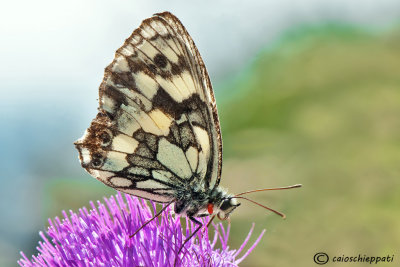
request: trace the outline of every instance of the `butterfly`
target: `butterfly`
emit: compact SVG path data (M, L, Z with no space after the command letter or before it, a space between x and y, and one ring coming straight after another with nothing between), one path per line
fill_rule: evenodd
M111 64L106 67L104 77L99 89L99 112L81 139L75 142L81 164L91 175L105 184L120 191L146 199L167 204L152 218L156 217L170 205L174 204L174 213L185 215L198 226L185 243L201 228L202 224L196 217L212 216L225 220L240 204L237 199L245 199L269 209L240 195L269 189L254 190L235 195L230 194L219 186L221 177L222 161L222 139L216 103L210 80L204 63L192 39L178 18L168 12L156 14L142 23L115 53L115 57ZM298 187L298 185L278 189ZM147 221L136 233L148 223Z

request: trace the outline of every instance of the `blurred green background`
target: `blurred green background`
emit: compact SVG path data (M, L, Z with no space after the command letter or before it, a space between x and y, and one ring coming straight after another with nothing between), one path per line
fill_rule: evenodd
M279 191L257 194L257 200L286 213L286 221L249 204L233 215L234 239L238 243L249 220L255 220L258 229L265 227L268 231L261 244L245 262L247 266L313 266L313 254L322 251L331 256L376 255L383 256L397 254L400 247L399 209L400 197L400 43L399 27L384 33L374 34L345 25L330 24L320 26L300 28L286 35L273 50L260 52L255 61L233 87L227 87L223 93L234 92L232 98L221 102L220 107L225 149L224 183L238 193L244 188L278 186L302 183L304 187L291 191ZM351 264L365 267L366 264Z
M255 193L251 198L286 214L285 220L246 201L231 216L231 248L237 248L245 238L253 222L257 223L251 241L264 229L268 230L260 243L241 266L317 266L313 261L314 254L322 251L331 256L380 256L395 255L394 262L379 265L394 266L399 265L400 231L400 36L399 32L400 4L394 1L365 5L355 0L350 7L347 3L328 1L324 7L312 0L294 6L287 0L285 5L253 1L248 5L225 10L223 1L211 10L210 3L194 7L178 1L171 7L158 1L146 6L131 3L133 12L126 8L121 16L121 6L86 4L77 16L79 2L63 5L68 10L62 30L51 27L33 38L42 47L24 56L25 49L3 49L2 53L10 58L9 70L3 71L1 124L7 126L0 139L2 149L1 162L2 166L0 256L0 266L14 266L20 249L28 255L34 253L39 238L38 231L46 228L48 218L62 215L60 210L76 210L92 201L116 193L91 177L81 169L72 142L80 137L96 112L97 87L101 80L103 67L111 61L113 52L141 20L160 10L170 10L179 17L192 35L209 69L216 95L223 135L224 155L222 185L234 193L252 189L283 186L302 183L301 189ZM42 22L57 21L58 7L49 8L53 17ZM16 45L17 35L15 30L6 41ZM108 9L115 11L112 22L108 21ZM52 38L53 34L66 44L62 47ZM38 28L31 28L26 34L34 33L38 33ZM81 23L69 24L72 17ZM21 61L26 68L20 74ZM363 264L352 263L351 266L367 266ZM100 49L95 43L103 43Z

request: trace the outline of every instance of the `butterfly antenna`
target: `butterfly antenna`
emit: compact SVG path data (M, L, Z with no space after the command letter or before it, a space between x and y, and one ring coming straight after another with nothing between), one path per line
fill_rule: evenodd
M246 194L257 192L267 191L278 190L282 190L289 189L298 188L302 186L301 184L297 184L293 185L284 187L268 188L262 189L252 190L240 193L234 196L235 197L240 196Z
M240 197L235 196L235 198L243 199L248 201L270 211L271 211L280 216L284 219L286 218L286 215L280 212L268 207L248 198L239 196Z

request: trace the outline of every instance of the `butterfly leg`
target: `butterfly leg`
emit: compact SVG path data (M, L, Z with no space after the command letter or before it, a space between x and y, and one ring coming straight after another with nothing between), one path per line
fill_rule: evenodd
M189 217L189 219L193 222L199 226L195 229L195 230L184 242L181 246L178 252L178 254L179 254L187 242L200 230L203 225L200 221L197 220L193 217Z
M168 206L174 202L174 200L172 200L168 203L157 213L149 220L145 223L131 235L128 237L132 238L134 236L142 229L153 220L159 216Z
M206 227L207 229L209 227L216 215L213 215L207 224Z
M174 266L176 266L177 262L177 260L181 251L187 242L200 230L203 225L202 223L193 217L191 216L187 217L198 226L195 230L183 243L178 251L177 256L175 260Z

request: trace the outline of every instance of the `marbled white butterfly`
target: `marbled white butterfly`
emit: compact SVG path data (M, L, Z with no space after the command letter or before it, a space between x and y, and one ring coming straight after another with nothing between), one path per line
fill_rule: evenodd
M105 184L120 191L154 201L167 204L154 218L173 202L176 214L184 214L199 226L186 242L203 226L195 217L213 216L217 215L221 220L227 219L230 213L240 205L236 200L249 191L236 195L229 194L219 186L221 176L222 154L222 145L220 128L215 99L210 80L204 63L192 39L178 18L167 11L146 19L132 34L116 52L114 60L105 70L105 74L99 89L99 112L82 138L75 143L82 165L91 175ZM299 187L295 185L287 188Z

